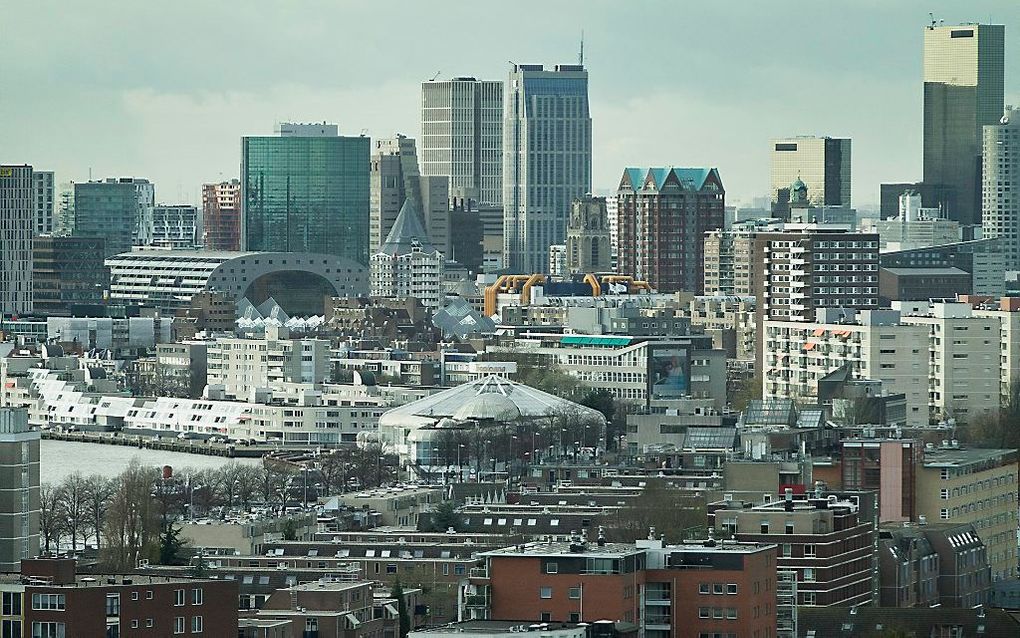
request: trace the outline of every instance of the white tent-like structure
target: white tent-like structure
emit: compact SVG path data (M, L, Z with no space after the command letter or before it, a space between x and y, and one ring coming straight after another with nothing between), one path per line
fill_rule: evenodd
M432 435L453 427L460 428L515 423L524 427L535 426L563 414L571 413L602 428L606 423L604 416L598 411L497 375L490 375L392 409L384 413L379 419L379 439L399 454L403 461L417 460L422 456L417 449L428 444Z

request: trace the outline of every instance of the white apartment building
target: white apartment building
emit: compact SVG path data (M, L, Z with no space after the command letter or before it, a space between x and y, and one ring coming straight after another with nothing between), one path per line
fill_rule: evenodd
M1000 400L1004 402L1009 397L1011 385L1020 383L1020 299L1014 298L1004 298L999 301L998 307L980 307L974 308L973 313L975 317L993 317L999 321L1000 354Z
M392 298L416 298L427 308L437 309L444 296L442 285L445 275L445 256L431 243L416 209L410 200L405 200L384 242L370 258L370 282L373 296Z
M908 426L923 426L929 423L929 375L928 332L926 327L906 324L899 312L884 310L842 311L838 308L817 311L818 322L801 322L766 320L764 326L762 372L764 398L817 397L817 381L845 363L852 363L854 374L860 378L881 380L885 392L906 394Z
M241 400L253 400L256 391L272 389L276 384L288 382L309 383L321 383L329 377L329 341L320 339L290 339L288 328L267 325L265 338L257 339L220 338L208 347L208 393L210 397L222 397Z
M1000 321L997 317L975 316L970 305L965 303L934 303L929 305L906 302L893 302L893 308L901 310L903 323L925 327L928 332L929 372L929 405L932 416L936 418L954 418L965 421L986 411L998 409L1000 389Z

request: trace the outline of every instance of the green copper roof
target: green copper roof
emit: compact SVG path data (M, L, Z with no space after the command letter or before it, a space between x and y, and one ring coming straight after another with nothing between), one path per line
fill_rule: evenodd
M656 190L660 190L668 179L671 173L675 175L678 181L684 189L697 191L703 188L710 175L714 173L718 176L715 168L652 167L648 168L640 167L627 167L625 171L625 177L634 189L641 190L650 177Z
M561 338L560 343L566 345L590 345L616 347L631 345L632 338L626 337L598 336L565 336Z

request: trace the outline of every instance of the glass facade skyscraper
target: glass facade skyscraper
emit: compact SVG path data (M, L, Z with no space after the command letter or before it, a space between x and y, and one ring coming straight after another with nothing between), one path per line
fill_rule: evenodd
M952 187L954 205L947 212L949 218L968 228L981 222L981 154L982 126L997 124L1002 116L1004 103L1004 29L1002 25L969 24L952 26L928 26L924 33L923 177L925 184Z
M785 219L789 216L789 190L792 183L799 178L806 186L810 205L818 207L827 206L838 206L849 207L851 203L851 140L847 138L800 136L771 140L771 191L773 211Z
M351 259L362 264L368 265L370 139L364 136L355 137L339 136L336 125L304 125L282 124L277 136L249 136L242 139L241 183L242 187L242 249L255 251L306 252L327 254Z
M557 65L554 70L546 70L540 65L513 65L506 88L504 106L504 198L504 267L520 273L540 273L547 270L550 246L564 243L571 202L591 192L591 122L588 97L588 74L581 65Z
M138 178L107 178L106 180L74 183L74 235L82 237L100 237L104 239L105 250L104 255L108 257L131 250L132 246L151 245L154 225L154 185L147 180Z

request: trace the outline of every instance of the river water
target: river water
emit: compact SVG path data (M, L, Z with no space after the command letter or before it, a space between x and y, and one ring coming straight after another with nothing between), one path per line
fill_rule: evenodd
M234 458L135 448L130 446L119 446L43 439L40 444L40 478L42 483L58 483L76 471L86 475L97 474L112 478L125 470L134 458L144 465L157 466L171 465L176 471L186 468L202 469L219 467L231 461L242 464L259 464L261 459L245 458Z

